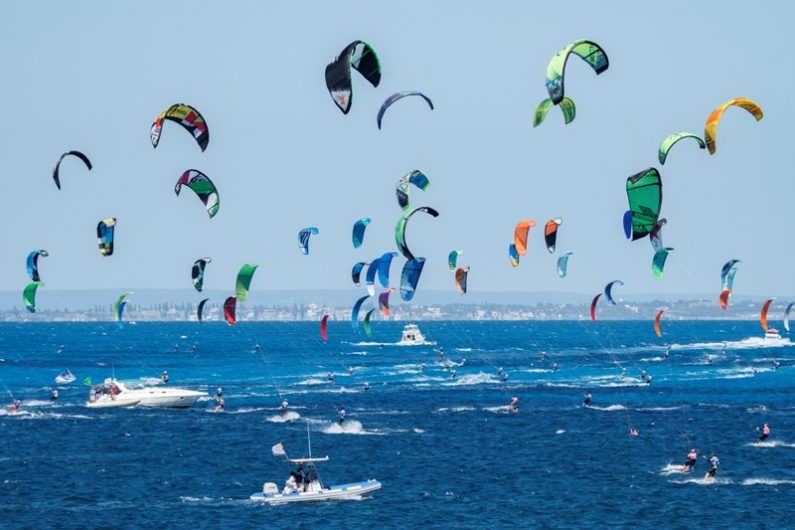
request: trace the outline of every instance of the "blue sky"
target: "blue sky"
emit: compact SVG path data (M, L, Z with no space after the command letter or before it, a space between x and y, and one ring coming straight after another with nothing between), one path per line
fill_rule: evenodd
M0 242L0 290L21 290L28 280L23 262L30 249L45 248L51 253L39 263L47 289L133 288L190 288L190 266L197 257L212 256L204 285L232 291L237 270L246 261L260 264L252 289L350 288L350 266L394 249L393 229L400 212L394 197L394 181L412 169L424 169L432 181L427 193L413 191L412 204L436 207L441 217L415 216L409 226L412 251L428 258L415 301L423 303L422 289L454 289L445 258L452 248L463 250L461 263L471 266L470 290L598 292L608 280L623 279L626 293L719 293L719 267L730 258L743 259L734 287L738 295L794 294L791 243L793 80L786 37L795 7L787 2L768 2L766 12L751 13L740 3L667 2L636 8L633 2L569 2L548 9L531 2L344 2L81 2L18 2L8 5L0 23L4 119L0 175L4 188ZM626 242L621 229L626 177L650 165L662 169L665 245L674 247L662 281L652 278L649 240ZM609 53L610 69L598 77L581 61L570 61L565 92L577 103L577 120L565 127L556 108L540 128L531 128L533 108L546 96L544 77L547 60L566 44L581 37L595 40ZM384 74L376 89L355 74L352 112L344 117L329 98L323 75L326 64L352 40L365 39L378 51ZM729 109L720 126L715 157L683 141L660 168L656 155L661 140L672 131L689 130L700 133L711 110L732 97L752 97L766 112L759 124L742 110ZM175 123L166 124L157 150L151 147L148 129L158 113L176 101L196 105L209 123L210 143L206 153ZM531 217L539 223L562 216L557 253L548 255L538 226L519 268L511 268L506 255L516 221ZM173 195L174 182L189 167L206 172L220 188L221 209L212 221L193 194ZM388 111L380 132L375 117L382 100L399 90L421 90L437 107L431 113L420 99L400 101ZM94 233L97 221L117 216L116 251L112 257L100 257ZM61 192L50 179L57 156L70 148L85 152L95 165L90 173L74 158L61 165ZM351 224L360 217L372 217L362 249L351 248ZM297 232L307 225L320 227L307 257L297 249ZM555 261L564 251L574 251L566 280L557 279ZM402 261L395 260L392 273L397 279Z

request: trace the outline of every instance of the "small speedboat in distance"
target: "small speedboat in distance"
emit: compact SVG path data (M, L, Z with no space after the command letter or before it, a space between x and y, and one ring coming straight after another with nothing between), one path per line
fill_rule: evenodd
M777 329L773 328L769 328L765 333L765 339L772 340L778 340L782 339L782 337L779 333Z
M382 488L381 483L373 479L365 481L338 485L324 486L317 472L315 463L329 461L328 456L320 458L310 458L288 459L288 463L296 465L298 471L305 478L297 485L291 478L281 493L276 483L270 482L264 483L262 492L251 495L249 500L263 502L273 505L310 501L347 500L359 500Z
M422 334L416 324L406 324L404 327L401 338L398 345L433 345L435 342L428 341Z

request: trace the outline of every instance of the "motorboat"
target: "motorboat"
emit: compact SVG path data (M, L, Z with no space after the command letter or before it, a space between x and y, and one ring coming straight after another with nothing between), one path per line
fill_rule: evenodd
M87 402L87 406L95 408L126 406L158 407L167 408L190 408L199 398L209 395L204 392L164 386L160 387L148 387L141 384L131 385L111 378L105 380L102 393L92 401Z
M427 341L420 331L416 324L406 324L404 327L399 345L432 345L436 343L434 342Z
M768 328L765 333L765 339L773 340L777 340L782 339L782 337L779 333L777 329L773 328Z
M262 491L251 495L249 500L276 505L298 502L339 500L359 500L382 488L381 483L374 479L358 482L327 486L323 485L317 470L316 463L329 461L329 456L317 458L311 457L311 442L309 442L309 458L302 458L288 459L281 443L274 445L272 451L275 456L284 456L286 463L296 467L296 471L291 471L289 478L281 491L276 483L265 481Z
M140 401L140 397L131 395L127 392L122 391L120 387L114 383L113 379L106 379L103 384L92 388L89 396L89 400L85 403L86 407L99 409L106 408L114 408L131 407L137 405Z

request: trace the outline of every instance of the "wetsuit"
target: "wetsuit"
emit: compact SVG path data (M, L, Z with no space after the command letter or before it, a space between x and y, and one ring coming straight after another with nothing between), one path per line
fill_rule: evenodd
M714 477L718 469L720 463L718 457L714 456L710 458L711 469L707 472L709 477Z
M692 469L695 465L697 461L697 453L693 452L689 452L691 453L688 453L686 463L685 461L684 467L686 471L691 471Z
M770 434L770 429L766 424L762 430L762 433L760 437L759 436L759 441L763 441L767 439Z

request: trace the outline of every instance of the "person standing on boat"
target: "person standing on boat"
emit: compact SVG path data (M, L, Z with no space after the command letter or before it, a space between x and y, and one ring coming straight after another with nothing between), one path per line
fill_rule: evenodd
M119 392L119 389L115 382L111 384L109 388L109 393L112 400L115 400L116 396Z
M161 374L160 376L161 382L166 383L168 383L169 379L169 375L167 370L164 370Z
M771 430L767 422L765 422L762 428L757 427L756 431L761 431L762 434L760 436L758 440L759 442L766 440L769 436L771 432Z
M338 417L338 421L339 425L343 425L344 424L346 412L344 407L340 407L337 411Z
M299 463L297 470L295 474L295 478L297 490L299 492L305 491L307 482L303 467L303 464Z
M290 471L290 477L286 480L285 486L283 490L283 494L288 494L298 492L296 478L296 474L294 471Z

